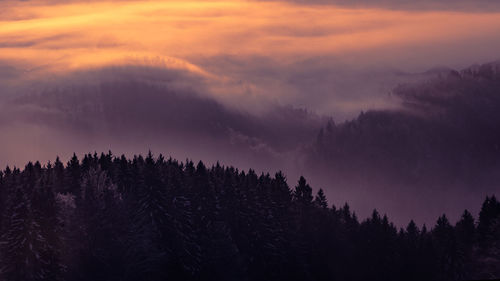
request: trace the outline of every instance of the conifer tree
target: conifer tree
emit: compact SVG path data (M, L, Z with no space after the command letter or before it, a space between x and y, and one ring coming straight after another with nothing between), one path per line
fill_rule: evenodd
M54 185L52 167L49 165L43 174L39 178L33 192L31 200L32 212L37 221L40 226L42 236L46 244L42 253L41 251L41 256L46 266L46 274L48 280L57 280L61 278L62 271L64 270L61 259L61 250L63 246L61 239L62 237L62 224L59 206L56 200L56 196L54 192Z
M476 237L476 233L475 222L473 217L471 213L465 210L462 215L461 219L457 223L455 227L455 232L457 247L457 258L460 265L457 274L458 278L465 279L472 276L468 275L472 270L472 262L473 248Z
M347 203L341 208L328 208L326 196L321 188L313 198L312 189L302 176L292 192L281 172L272 177L268 174L257 175L253 170L245 172L218 164L208 168L201 161L195 166L191 160L184 164L172 159L165 160L161 155L155 158L151 152L144 158L139 155L130 160L108 154L87 154L80 163L75 155L65 168L59 159L45 167L37 162L27 164L23 170L6 168L0 175L0 247L0 280L65 280L72 281L95 280L233 280L442 280L482 279L500 275L497 269L500 258L500 205L494 196L487 198L482 206L477 229L472 214L466 210L454 227L445 216L441 216L430 232L425 225L420 229L413 220L398 232L387 216L374 211L369 218L360 221ZM78 183L77 191L71 186Z
M297 203L303 207L307 207L311 205L313 198L312 193L312 189L307 183L304 177L302 176L301 176L295 189L294 194L294 199Z
M125 249L122 202L120 194L117 193L116 187L110 180L106 173L99 169L90 168L83 177L79 196L75 198L76 212L72 227L74 231L72 235L73 251L79 254L77 259L78 263L72 270L73 274L82 276L83 280L122 280L126 263L124 259L125 255L124 251Z
M326 209L328 208L328 204L327 199L322 189L319 189L315 198L315 201L314 201L316 205L317 206L321 208Z
M455 280L457 276L455 276L457 264L456 239L453 228L450 224L446 216L447 215L442 215L437 221L436 225L432 232L432 235L434 239L435 247L437 258L437 265L442 269L438 277L442 280Z
M487 197L482 206L481 210L479 214L479 220L477 229L480 241L486 242L492 239L492 226L494 222L500 215L500 201L499 203L494 195L490 197ZM486 243L481 243L483 247Z
M47 250L47 242L43 236L40 224L37 221L32 210L30 199L23 188L17 188L10 199L10 205L8 209L8 216L4 233L1 238L0 250L1 256L0 258L2 266L0 270L0 274L3 280L10 281L21 281L50 280L51 275L49 270L50 262L43 259Z
M80 163L75 153L70 160L67 164L65 179L65 185L63 191L67 193L78 194L80 188L81 174L81 170Z

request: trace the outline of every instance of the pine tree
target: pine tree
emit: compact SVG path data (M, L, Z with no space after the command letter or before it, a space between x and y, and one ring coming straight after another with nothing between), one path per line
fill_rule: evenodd
M6 214L5 225L6 229L1 238L2 255L1 259L3 265L1 273L6 280L58 280L62 269L59 263L58 246L60 248L59 239L57 219L58 213L55 207L54 194L50 186L40 163L36 161L35 165L29 162L22 173L18 169L14 169L12 177L9 202Z
M306 181L304 177L301 176L293 194L293 201L295 205L294 212L295 210L295 230L294 228L295 235L291 238L295 246L293 255L297 258L296 262L298 265L296 274L302 278L309 279L310 278L310 265L309 261L311 258L311 253L309 249L312 247L312 241L311 237L313 236L314 228L310 219L314 207L313 202L312 189Z
M500 270L498 266L500 262L500 201L499 203L494 195L490 197L487 197L482 206L479 216L479 221L477 229L478 243L478 248L473 257L475 261L471 266L475 269L472 275L475 279L486 279L492 276L496 277L500 276Z
M11 199L11 203L8 209L9 218L7 218L6 229L1 238L1 262L2 266L0 272L2 279L8 281L18 281L51 280L48 273L47 262L42 259L47 248L46 241L42 234L41 228L39 224L36 220L32 211L29 198L22 188L17 188Z
M67 193L78 194L80 189L81 171L80 163L75 153L70 160L67 164L67 167L65 171L66 172L65 177L65 181L64 183L65 185L62 191Z
M71 270L75 276L81 276L85 280L123 280L125 273L125 232L123 218L122 199L115 186L104 171L91 168L83 177L79 195L75 198L76 209L75 218L72 225L73 231L72 237L73 251L78 254L77 259L77 263Z
M326 209L328 208L328 203L325 195L322 189L319 189L319 190L315 198L315 201L314 201L316 205L317 206L321 208Z
M408 280L425 280L426 276L422 274L421 253L422 245L421 233L418 227L412 219L407 226L401 237L402 241L399 249L401 258L401 278L404 278Z
M172 233L175 233L173 224L172 215L168 209L167 191L166 184L163 180L161 171L150 151L146 158L138 157L135 161L137 166L135 172L137 176L135 180L134 200L128 208L130 213L131 221L129 244L131 248L129 252L133 270L137 275L131 276L131 278L143 278L139 280L161 280L165 278L172 269L172 265L174 261L174 255Z
M64 192L66 188L65 187L65 175L64 177L65 169L63 164L60 160L58 156L54 163L53 167L53 171L54 177L53 175L54 187L54 192Z
M307 183L304 177L302 176L301 176L298 182L298 184L295 188L294 194L294 198L295 202L296 202L303 207L307 207L311 205L313 198L312 193L312 189Z
M472 264L472 260L473 248L476 236L476 231L474 219L471 213L465 210L461 218L457 223L455 227L455 234L457 242L457 250L458 262L460 263L459 268L457 274L458 278L463 280L471 276L467 274L473 271Z
M38 162L27 164L23 170L6 168L0 175L0 209L0 280L29 280L130 280L149 281L170 279L177 280L368 280L453 280L497 276L500 256L500 205L494 196L487 198L481 210L477 229L472 215L466 210L454 228L443 214L429 233L425 224L420 231L414 221L398 232L387 216L374 211L371 217L360 222L347 203L341 208L329 208L323 190L319 189L314 199L310 185L301 176L292 193L282 173L257 175L252 169L247 172L217 164L208 168L201 162L195 166L190 160L184 164L149 153L146 157L136 156L131 160L114 157L111 153L86 155L80 164L75 155L65 168L59 159L43 168ZM78 190L67 187L78 182Z
M495 196L490 196L492 197L487 197L482 206L479 216L479 221L477 229L480 243L482 247L483 246L487 245L487 242L492 239L492 231L491 227L493 223L496 219L500 217L500 202L498 202Z
M439 275L442 280L456 280L456 275L455 277L457 264L457 251L456 238L454 234L454 230L447 218L446 215L442 215L437 221L436 225L432 232L435 247L437 256L437 264L441 271Z
M51 166L49 165L44 173L40 176L34 189L31 200L32 212L37 221L40 226L42 236L46 244L41 256L46 266L46 275L48 280L56 280L61 279L61 274L64 268L60 259L61 255L62 241L61 242L62 230L62 223L60 215L60 212L53 189L54 185L52 177L53 175Z
M163 167L163 176L166 187L166 211L170 216L168 238L171 244L172 252L174 259L170 276L172 274L186 278L193 276L200 271L201 254L201 250L199 246L199 235L195 229L191 195L183 187L184 176L182 168L179 164L171 159L165 162L161 154L155 164Z

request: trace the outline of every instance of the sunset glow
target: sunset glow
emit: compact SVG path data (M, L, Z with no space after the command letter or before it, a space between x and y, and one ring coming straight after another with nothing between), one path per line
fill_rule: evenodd
M353 9L331 6L307 6L278 2L234 1L154 2L91 2L67 4L49 4L42 2L8 2L0 16L0 60L15 61L35 67L49 68L55 71L125 63L131 60L137 61L158 59L167 61L168 66L198 69L190 62L198 58L222 55L250 56L257 55L290 60L324 55L365 56L374 49L413 46L432 47L428 44L450 44L485 36L483 31L500 25L500 15L496 13L433 12L395 11L376 9Z
M500 0L38 0L0 0L0 281L147 281L172 280L199 281L302 281L325 280L363 281L420 280L500 280L500 107Z

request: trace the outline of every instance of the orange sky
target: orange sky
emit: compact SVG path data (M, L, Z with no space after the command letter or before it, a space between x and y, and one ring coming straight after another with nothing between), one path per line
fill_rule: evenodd
M302 107L321 113L336 112L340 118L349 118L361 110L394 106L384 98L396 81L373 73L373 68L398 69L403 71L418 72L437 66L448 66L458 68L499 59L500 41L500 12L425 10L394 10L378 8L358 8L345 6L295 4L284 1L203 0L193 1L107 1L77 0L68 1L48 0L18 1L2 1L0 13L0 83L0 92L14 91L22 92L26 86L50 79L67 82L67 74L80 73L109 66L123 66L138 65L187 72L199 78L203 92L217 98L224 103L255 111L271 101ZM2 76L2 65L13 66L18 73L6 78ZM369 75L360 78L357 73L366 69ZM30 79L36 81L31 84L25 82Z
M0 60L25 63L31 66L43 66L55 70L63 70L124 63L150 63L154 61L173 67L204 71L190 62L193 58L228 54L240 56L263 55L286 61L304 57L332 55L350 57L365 56L374 50L422 46L430 48L444 44L459 44L464 41L490 38L492 30L500 28L500 15L495 13L433 12L411 12L374 9L350 9L331 6L317 6L295 5L282 2L258 2L231 0L230 1L92 2L65 4L45 4L41 2L5 2L3 11L0 15Z

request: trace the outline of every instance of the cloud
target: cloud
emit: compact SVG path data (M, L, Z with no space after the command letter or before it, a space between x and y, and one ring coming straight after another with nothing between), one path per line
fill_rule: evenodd
M196 1L187 3L150 1L140 2L131 1L103 2L74 1L66 2L53 1L5 2L1 15L0 46L0 60L22 72L18 77L10 76L10 80L26 81L34 76L47 77L63 76L68 73L109 66L159 66L171 69L183 69L204 77L205 86L218 101L237 108L259 112L268 110L265 105L269 103L290 104L322 113L335 114L340 119L352 117L361 110L391 106L391 102L386 100L386 93L396 79L390 69L398 68L407 71L423 70L438 65L462 66L475 62L495 59L500 42L495 26L500 26L500 19L496 13L486 14L440 11L429 12L355 8L351 6L297 5L285 2L234 1Z
M493 0L440 0L442 1L426 0L415 1L409 0L285 0L283 1L305 5L335 5L344 7L359 8L366 8L389 9L396 10L419 11L434 11L438 10L447 11L482 12L500 11L500 2Z
M334 114L340 119L352 117L361 110L391 106L391 102L386 100L386 93L395 81L392 69L398 68L404 71L420 71L437 65L464 66L472 63L497 59L500 46L499 34L500 18L497 13L455 12L441 10L431 11L414 11L362 8L345 5L298 5L288 2L196 1L186 3L165 1L120 1L116 2L60 1L6 1L0 16L0 60L24 73L16 77L10 76L10 80L26 81L36 76L47 78L109 66L158 66L171 69L182 69L203 77L208 92L223 104L257 113L268 110L265 105L269 103L291 104L321 113Z
M414 1L410 0L282 0L284 2L310 6L311 5L330 5L353 8L366 8L389 9L398 10L421 11L430 11L434 10L449 11L484 12L499 11L500 5L497 0L439 0L441 1L427 0ZM109 0L107 1L97 0L12 0L3 2L10 3L20 2L41 3L45 5L56 5L72 3L99 3L101 2L128 3L138 2L135 0ZM197 0L196 3L205 3L224 2L219 0ZM258 2L275 2L280 0L255 0ZM17 16L12 18L24 19L24 17Z
M99 57L114 53L177 57L188 61L195 56L232 55L265 55L282 59L292 56L342 55L379 47L390 47L395 44L409 45L421 42L438 43L444 40L467 38L478 33L492 35L493 31L486 31L485 27L499 25L498 17L492 14L456 13L442 12L428 13L424 12L412 13L401 11L341 8L334 6L320 7L313 5L298 6L280 2L246 2L234 0L227 2L196 2L185 4L174 2L122 2L118 3L98 2L91 5L80 2L65 5L59 4L50 6L22 4L7 6L13 15L20 9L32 17L25 20L6 20L2 22L1 38L7 38L10 44L18 43L20 48L3 48L4 57L40 60L39 52L45 52L46 59L77 60L83 53L96 52ZM75 34L72 38L53 38L67 34Z
M14 67L10 65L6 64L2 64L0 61L0 79L11 79L16 77L18 73L18 70Z
M44 37L42 36L37 36L30 38L26 38L20 35L16 35L6 36L2 38L2 41L0 41L0 49L24 48L33 47L38 46L36 47L47 46L51 42L58 41L71 40L77 37L77 35L73 34L72 35L68 34L59 34L57 35Z

